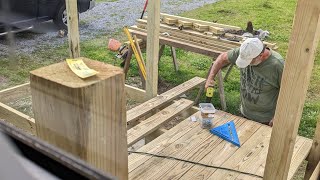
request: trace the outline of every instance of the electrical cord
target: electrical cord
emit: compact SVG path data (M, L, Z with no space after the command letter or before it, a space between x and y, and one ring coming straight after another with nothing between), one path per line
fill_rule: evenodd
M175 160L189 163L206 167L215 168L224 170L231 171L247 175L260 178L263 178L263 176L258 175L246 172L236 170L228 168L215 166L204 164L192 161L182 159L173 157L171 156L158 155L156 154L144 152L134 151L127 151L130 153L146 155L151 156L162 158Z

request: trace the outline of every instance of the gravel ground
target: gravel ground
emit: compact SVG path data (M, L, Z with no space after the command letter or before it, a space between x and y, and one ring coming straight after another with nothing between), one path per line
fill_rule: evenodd
M103 34L110 34L115 32L126 25L128 26L134 24L136 19L140 17L145 0L119 0L112 2L105 2L97 3L95 8L80 15L80 35L82 42L83 40L92 39ZM18 33L15 39L16 49L16 53L32 53L38 48L55 47L67 42L67 38L57 38L58 30L51 21L43 23L35 28L33 32ZM161 12L172 14L177 14L203 6L218 1L216 0L161 0ZM0 38L0 55L6 55L8 52L8 47L4 38Z

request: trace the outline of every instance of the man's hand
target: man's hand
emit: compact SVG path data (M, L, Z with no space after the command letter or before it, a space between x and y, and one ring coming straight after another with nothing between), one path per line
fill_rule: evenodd
M205 90L209 87L211 87L209 86L213 87L215 83L214 80L212 80L208 78L205 85Z
M273 122L274 118L269 122L269 126L273 127Z

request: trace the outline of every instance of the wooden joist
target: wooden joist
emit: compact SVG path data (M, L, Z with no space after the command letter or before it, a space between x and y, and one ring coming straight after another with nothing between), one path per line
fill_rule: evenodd
M11 88L5 89L0 91L0 102L5 103L13 102L20 99L30 95L31 94L30 89L29 83L24 83L26 84L19 85Z
M173 118L177 115L189 108L193 105L193 101L192 101L185 99L180 99L164 109L147 119L143 121L139 124L128 130L128 135L127 133L128 139L128 146L130 146L154 131L158 128L163 124L167 122Z
M1 119L16 126L17 127L33 135L35 135L36 134L35 121L34 119L12 108L0 102L0 119Z
M154 98L149 100L142 104L131 109L132 110L127 111L127 123L129 123L133 122L137 120L141 117L147 114L152 111L152 110L160 107L160 106L173 100L177 97L189 90L190 90L204 83L205 79L198 77L196 77L192 79L158 96Z

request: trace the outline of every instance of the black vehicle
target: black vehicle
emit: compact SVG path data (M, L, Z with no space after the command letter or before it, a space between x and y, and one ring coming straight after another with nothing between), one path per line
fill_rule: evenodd
M67 29L67 16L66 9L65 0L0 0L0 29L5 29L6 25L11 28L18 30L26 29L32 27L34 24L50 20L53 20L56 25L57 25L59 29ZM79 14L93 8L95 5L95 0L78 0L78 8Z

